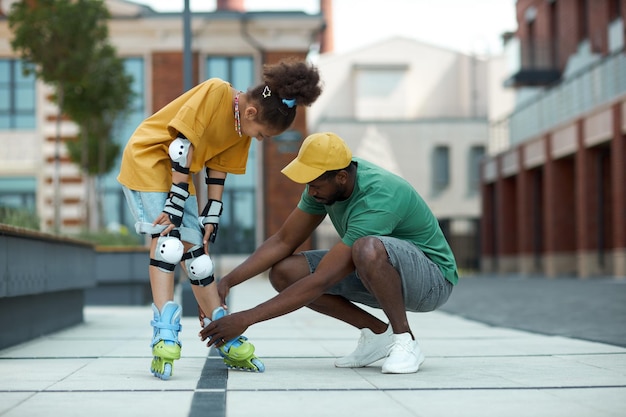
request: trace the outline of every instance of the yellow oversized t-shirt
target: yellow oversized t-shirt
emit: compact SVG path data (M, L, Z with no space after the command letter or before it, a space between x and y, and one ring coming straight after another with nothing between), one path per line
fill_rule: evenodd
M252 137L247 136L239 137L234 127L234 118L232 88L229 83L220 79L214 78L202 83L185 93L142 122L132 135L124 150L118 181L127 187L136 191L169 192L172 182L171 163L168 151L170 143L174 140L179 132L186 136L194 148L190 169L191 174L199 172L205 167L233 174L244 174ZM196 194L192 182L190 182L190 194Z

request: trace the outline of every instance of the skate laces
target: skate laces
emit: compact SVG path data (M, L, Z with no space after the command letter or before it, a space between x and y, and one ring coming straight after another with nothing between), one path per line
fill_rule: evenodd
M412 339L410 340L395 340L391 346L390 352L393 352L400 353L404 351L408 353L413 354L415 353L415 347Z
M241 335L234 338L224 343L224 345L219 348L224 350L227 352L232 347L236 348L242 345L246 341L248 340L246 336ZM208 318L209 317L204 317L203 322L203 327L205 327L213 320L216 320L225 316L227 312L221 307L217 307L212 314L212 320Z
M240 346L246 341L248 340L247 337L243 336L239 336L225 343L221 348L227 351L230 350L231 346L236 348Z

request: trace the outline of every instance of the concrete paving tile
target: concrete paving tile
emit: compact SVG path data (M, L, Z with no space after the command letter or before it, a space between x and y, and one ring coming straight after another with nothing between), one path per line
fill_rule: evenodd
M48 392L38 393L22 403L12 408L2 415L6 417L49 417L53 416L72 417L154 417L154 415L172 417L187 417L193 395L192 391L153 391L149 392Z
M255 346L255 352L258 356L263 358L300 357L311 357L332 358L336 357L325 346L327 345L323 341L312 339L307 340L303 339L274 339L270 340L262 339L255 339L253 342Z
M581 364L577 366L572 366L572 361L556 357L522 357L518 358L491 358L492 371L500 373L503 377L524 387L582 387L623 385L626 381L623 374L609 370L590 365Z
M405 408L402 403L390 401L388 393L373 391L353 391L349 390L337 391L305 391L290 390L286 391L269 391L252 392L248 391L240 392L236 391L228 393L227 402L227 417L294 417L350 416L369 417L393 416L398 417L415 417L415 414Z
M560 356L561 359L610 370L619 374L626 376L626 349L622 353L614 354L583 355L564 356ZM626 378L625 379L624 383L626 386Z
M583 389L551 390L545 392L550 395L556 397L561 403L574 404L579 404L585 407L591 407L594 411L588 415L598 416L623 417L626 413L626 386L619 388L609 388L595 389L597 388Z
M506 390L499 390L430 391L390 391L386 392L392 400L401 404L415 416L442 417L536 417L540 416L559 417L618 417L614 408L610 410L603 410L591 402L586 404L569 401L556 395L554 390ZM556 393L567 393L571 390L561 390Z
M201 358L182 358L174 362L174 372L170 380L164 381L154 377L149 370L151 358L101 358L92 361L53 385L48 389L61 391L102 390L114 391L121 390L194 390L203 368L205 360Z
M469 360L465 359L432 359L427 358L418 373L394 375L382 374L381 370L382 360L367 367L354 370L376 388L383 390L410 389L442 389L451 390L501 387L508 388L520 387L520 385L508 379L492 361L481 358Z
M427 357L436 356L448 357L467 356L515 356L528 355L532 356L539 355L574 355L592 353L597 354L626 353L626 349L616 346L579 340L568 339L557 336L545 336L522 332L514 337L501 337L492 333L492 337L478 338L468 338L456 340L431 338L425 337L418 340L423 351Z
M34 391L43 390L83 368L94 359L34 359L0 360L0 366L2 370L3 378L0 378L0 391Z
M0 415L4 415L5 412L13 408L27 400L35 394L32 392L0 392Z
M260 374L256 373L229 372L228 383L229 396L231 390L316 390L372 389L372 385L353 370L345 369L340 370L334 367L333 360L329 359L312 359L302 358L292 359L269 359L265 361L266 369L265 373Z
M368 367L355 370L379 389L400 389L415 388L446 389L505 388L540 388L624 385L625 379L621 373L588 365L571 366L571 362L555 357L495 357L491 358L428 358L417 374L403 375L385 375L380 373L380 367L375 364Z
M90 340L80 339L75 340L59 339L52 336L50 337L42 337L30 342L25 343L13 349L7 349L0 354L0 358L61 358L65 357L70 358L93 358L107 355L120 346L120 341L108 339L96 340ZM150 354L149 350L145 353Z

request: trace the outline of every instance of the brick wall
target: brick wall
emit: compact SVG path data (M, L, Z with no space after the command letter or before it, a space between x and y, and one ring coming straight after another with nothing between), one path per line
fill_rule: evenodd
M279 171L296 157L299 146L292 152L285 152L284 147L279 150L278 143L273 140L266 140L262 142L263 150L264 194L263 198L265 210L265 239L277 231L297 204L303 189L303 185L292 182ZM306 126L306 108L298 107L296 118L291 128L300 132L303 140L307 135ZM271 64L288 57L295 57L305 59L305 54L285 51L266 54L266 62ZM304 250L312 247L310 238L300 249Z
M183 54L180 52L155 52L152 56L152 113L154 113L182 94L184 90L183 59ZM194 54L192 60L192 66L193 70L192 77L192 85L194 86L199 82L198 71L198 55Z

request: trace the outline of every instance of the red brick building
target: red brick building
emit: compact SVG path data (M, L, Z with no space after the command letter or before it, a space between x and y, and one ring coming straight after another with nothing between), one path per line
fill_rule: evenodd
M515 68L507 82L517 93L517 104L510 116L492 125L492 137L503 141L492 147L497 151L484 161L482 168L482 270L486 272L558 275L572 275L580 277L605 276L626 276L626 63L625 44L626 0L520 0L516 3L518 30L508 38L506 49L515 51Z

